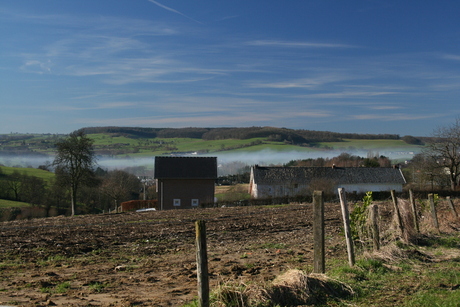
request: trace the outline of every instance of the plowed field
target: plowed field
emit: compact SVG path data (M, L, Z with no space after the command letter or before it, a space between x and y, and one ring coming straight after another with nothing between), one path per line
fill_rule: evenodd
M27 306L180 306L197 296L195 240L195 220L206 220L211 290L220 282L230 280L240 280L244 282L265 282L293 267L311 271L313 257L312 208L311 204L273 207L241 207L111 214L69 217L58 217L25 221L4 222L0 224L0 304ZM340 207L339 203L327 203L325 211L326 239L326 258L346 258L346 248L344 243ZM390 205L381 206L382 221L391 221Z

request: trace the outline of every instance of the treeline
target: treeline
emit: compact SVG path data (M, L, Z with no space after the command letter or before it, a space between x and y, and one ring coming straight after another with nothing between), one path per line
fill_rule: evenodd
M391 161L388 157L382 156L370 156L366 158L346 153L343 153L338 156L331 158L322 158L322 157L314 159L292 160L284 165L288 167L290 166L301 167L330 167L334 166L341 167L391 167Z
M9 175L5 174L0 167L0 198L9 200L26 202L32 205L44 205L46 201L52 202L55 200L48 199L47 183L44 179L15 171Z
M25 215L23 209L0 208L0 221L16 219L17 218L28 218L50 216L54 216L60 214L69 214L70 207L69 196L69 191L66 185L59 180L59 176L55 176L52 180L48 181L38 177L32 176L18 170L10 174L5 174L0 166L0 199L22 202L27 203L31 206L27 208L27 215ZM156 198L155 187L149 182L143 182L137 177L125 171L116 170L107 172L99 167L96 171L96 176L90 186L82 186L79 190L78 194L79 204L77 208L79 214L99 213L113 211L121 202L136 199L143 198L143 193L146 193L146 199L152 199Z
M194 138L206 140L240 139L261 138L265 138L269 141L280 141L298 145L305 144L310 144L320 142L339 142L345 139L382 139L403 140L415 144L421 143L420 139L410 136L406 136L402 138L397 134L367 134L341 133L325 131L320 131L271 127L215 128L198 128L194 127L182 128L152 128L130 127L89 127L83 129L86 134L105 133L132 138Z
M30 134L25 135L23 134L3 134L5 135L0 135L0 141L4 140L7 141L15 141L19 140L21 141L25 140L32 139L37 136L32 134L28 135Z

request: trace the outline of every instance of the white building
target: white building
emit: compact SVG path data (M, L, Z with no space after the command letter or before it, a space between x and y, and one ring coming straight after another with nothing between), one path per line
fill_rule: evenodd
M345 168L335 167L265 167L256 165L251 168L250 179L250 193L252 198L257 199L282 197L287 196L305 195L310 190L310 186L314 186L318 191L323 183L325 189L333 187L335 194L338 188L343 188L348 192L364 193L370 191L374 192L395 190L397 192L401 192L406 181L400 169L396 167L392 168L376 168L354 167Z

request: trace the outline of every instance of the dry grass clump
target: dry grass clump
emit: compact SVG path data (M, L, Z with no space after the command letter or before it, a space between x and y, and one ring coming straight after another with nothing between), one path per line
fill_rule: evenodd
M417 234L415 228L414 220L414 216L412 211L411 206L409 201L404 199L398 199L398 202L400 210L401 220L403 226L403 232L401 236L404 242L414 242L415 238Z
M379 203L379 210L381 206L385 211L378 211L381 216L381 219L379 223L381 246L400 240L404 242L414 242L417 236L414 223L414 218L411 207L410 202L406 200L398 198L399 218L400 216L401 227L398 226L398 217L393 207L390 209L388 203ZM384 220L381 215L385 212L391 212L391 217L386 216ZM372 221L368 217L367 222L367 226L370 229Z
M270 295L273 301L281 305L297 305L306 304L310 297L312 291L309 287L310 285L309 278L306 274L299 270L292 269L283 274L279 276L273 281Z
M428 255L419 251L416 247L411 244L405 244L399 241L387 245L383 247L378 251L374 251L372 254L368 253L364 255L366 258L379 260L387 264L396 263L402 260L416 260L424 262L429 262L433 259Z
M354 291L348 286L337 281L333 280L322 274L312 274L308 275L301 271L293 269L279 276L269 285L265 288L255 285L250 285L226 283L220 286L216 292L216 302L212 306L233 306L237 307L256 306L266 307L281 306L288 306L309 305L313 304L324 303L328 300L334 299L347 298L354 295Z
M335 280L329 278L325 275L321 274L312 274L308 275L301 271L293 269L288 271L282 275L278 276L274 281L270 292L272 301L276 305L285 306L306 305L323 303L331 299L346 298L354 295L354 291L348 286Z
M269 296L265 289L255 284L248 285L241 282L234 281L230 281L221 284L214 292L214 297L213 302L210 306L217 307L235 307L258 306L271 306L269 300Z

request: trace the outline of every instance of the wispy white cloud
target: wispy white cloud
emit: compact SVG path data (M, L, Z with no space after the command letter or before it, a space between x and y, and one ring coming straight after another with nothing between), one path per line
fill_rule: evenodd
M135 102L115 101L113 102L102 103L94 102L90 102L82 103L78 105L74 104L70 104L52 105L45 107L54 110L69 111L78 111L97 110L120 109L124 109L128 108L139 107L139 103Z
M324 83L314 79L310 79L304 78L306 79L301 79L297 80L281 82L259 83L253 83L249 84L249 87L256 88L267 88L280 89L301 88L314 88Z
M51 72L51 62L50 60L46 61L34 60L26 60L22 66L20 68L21 70L32 73L36 73L40 74L49 73Z
M399 94L399 92L383 92L361 91L357 91L349 92L346 91L342 92L330 93L326 93L310 94L304 95L301 97L317 98L334 99L345 98L372 97L377 96L392 95Z
M399 105L395 106L389 105L379 105L377 106L369 106L368 108L372 110L392 110L403 109L405 108Z
M164 9L174 13L178 14L191 20L197 23L202 24L201 22L194 19L188 16L183 13L171 8L160 3L156 1L152 0L147 0L152 3L153 3L158 6Z
M209 110L209 116L207 112L200 112L200 106L194 112L186 109L182 112L175 112L170 116L166 115L154 116L132 117L122 119L123 125L131 125L157 127L163 126L172 127L177 127L196 126L201 127L224 126L250 126L255 124L264 125L269 125L275 121L288 123L295 119L310 119L327 118L333 116L329 111L313 110L299 111L290 109L288 110L279 110L279 112L274 112L271 110L262 111L258 110L250 111L245 111L240 108L237 110L228 110L225 112L219 112L215 110ZM113 119L103 119L81 118L79 123L86 125L112 125L120 123L121 119L111 118Z
M318 87L326 84L337 83L335 82L346 81L355 78L352 74L334 73L336 72L322 74L310 73L305 73L313 76L312 77L295 79L287 81L271 82L249 82L247 87L256 88L267 88L280 89L303 88L310 89Z
M391 121L414 120L418 120L441 117L447 115L445 114L439 114L441 113L433 114L421 114L397 113L395 114L363 114L353 115L349 116L350 119L357 120L372 120Z
M2 19L7 19L13 22L28 23L38 26L47 25L55 27L47 30L47 35L53 35L56 33L62 33L63 30L79 31L79 33L111 33L115 32L120 35L135 33L138 35L153 35L157 36L174 35L179 31L174 27L166 24L143 19L136 19L123 17L105 16L97 15L93 16L89 15L83 17L73 14L36 14L21 12L8 11L4 10L2 13Z
M246 42L246 45L253 46L268 46L281 47L285 48L285 47L308 48L356 48L356 46L348 45L349 44L328 43L306 42L296 42L276 40L255 40Z
M441 84L437 84L431 85L431 88L436 91L445 91L450 90L448 91L455 90L460 90L460 80L459 80L455 82L449 81L445 81Z
M446 54L445 54L441 56L443 57L441 58L448 60L460 61L460 55Z
M192 126L199 127L222 126L231 126L246 125L251 122L256 123L267 119L263 117L254 118L254 116L250 114L239 116L218 115L214 116L192 116L188 114L184 116L177 116L169 117L165 116L159 117L136 117L117 119L119 118L101 119L91 119L85 118L75 119L78 124L87 125L118 125L123 121L123 125L130 126L134 125L137 126L162 127L183 127Z

